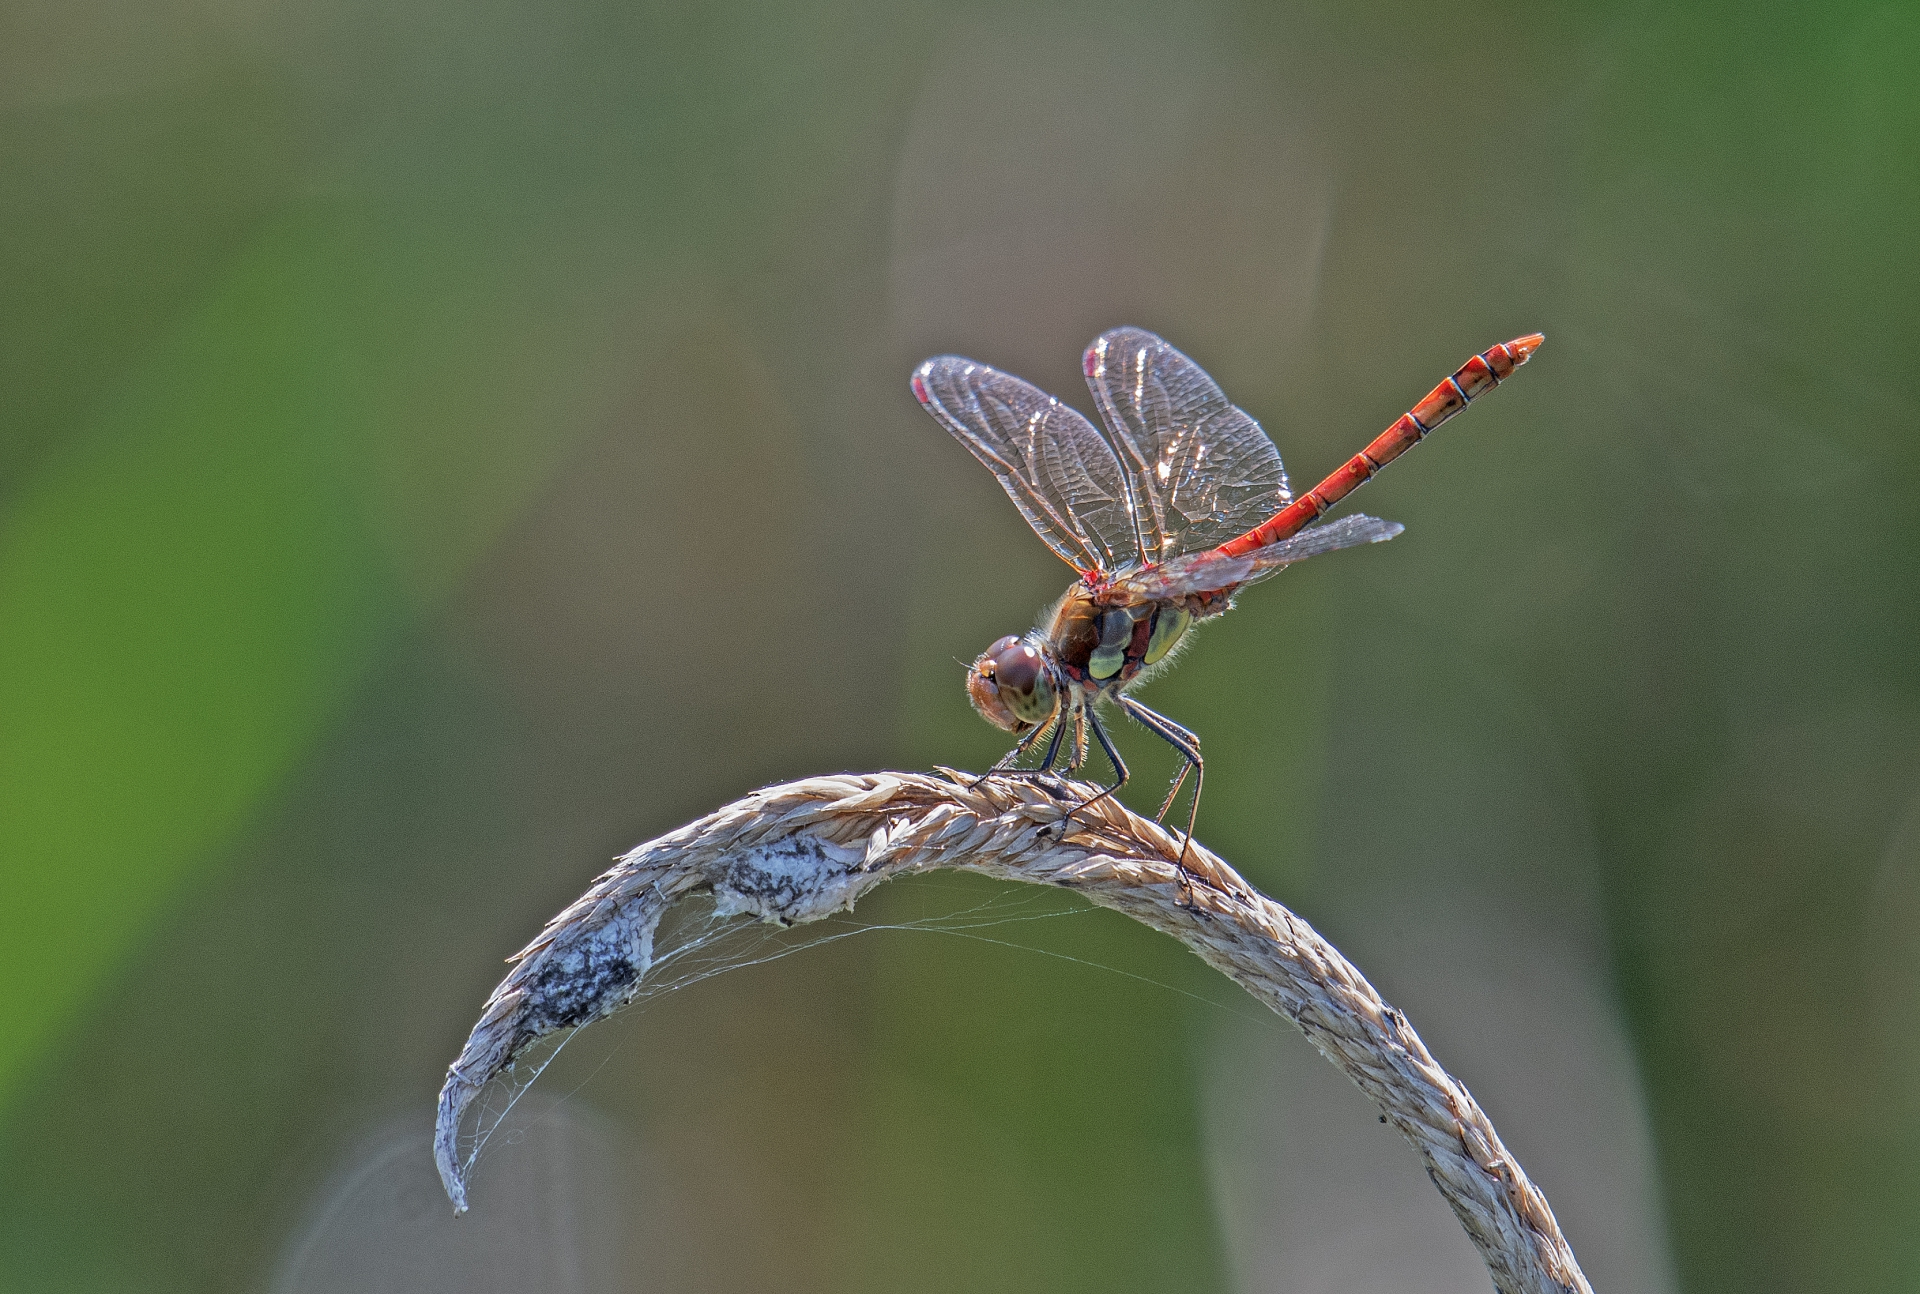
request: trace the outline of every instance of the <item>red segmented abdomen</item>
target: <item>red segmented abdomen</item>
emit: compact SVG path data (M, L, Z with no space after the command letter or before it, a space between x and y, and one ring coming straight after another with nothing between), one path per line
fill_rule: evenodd
M1474 357L1434 389L1365 448L1319 484L1258 527L1220 546L1216 551L1227 557L1238 557L1290 537L1311 523L1394 459L1525 363L1544 340L1542 334L1532 334L1494 347Z

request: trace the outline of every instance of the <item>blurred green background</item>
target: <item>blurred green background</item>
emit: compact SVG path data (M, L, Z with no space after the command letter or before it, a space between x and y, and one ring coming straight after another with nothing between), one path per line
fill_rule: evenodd
M1539 328L1550 340L1520 380L1369 487L1358 506L1409 525L1393 545L1330 557L1249 593L1144 699L1203 734L1210 762L1202 836L1351 952L1478 1096L1549 1196L1598 1290L1920 1290L1920 75L1920 14L1910 5L952 4L666 5L585 0L9 0L0 7L0 1088L0 1290L1478 1290L1487 1278L1412 1157L1308 1046L1166 942L1114 918L949 877L878 893L860 916L1007 911L982 937L876 932L698 986L581 1036L479 1178L473 1215L454 1225L425 1163L434 1092L502 962L618 852L768 781L844 768L985 766L1004 746L966 707L956 663L1030 618L1068 579L983 471L913 405L905 375L924 355L957 350L1025 375L1086 409L1079 350L1108 325L1153 327L1203 363L1314 481L1476 349ZM1149 807L1170 764L1137 727L1121 735Z

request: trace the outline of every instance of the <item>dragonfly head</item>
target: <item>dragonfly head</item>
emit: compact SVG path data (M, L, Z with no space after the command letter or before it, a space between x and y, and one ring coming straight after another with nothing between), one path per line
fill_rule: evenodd
M1006 731L1021 734L1052 717L1059 698L1048 659L1039 649L1019 638L1009 635L998 640L975 661L968 674L968 692L975 709L989 722Z

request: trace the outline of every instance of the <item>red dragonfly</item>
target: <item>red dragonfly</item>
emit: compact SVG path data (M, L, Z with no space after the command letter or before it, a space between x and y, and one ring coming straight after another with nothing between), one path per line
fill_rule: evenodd
M1295 500L1277 450L1252 417L1233 406L1199 365L1152 333L1126 326L1103 333L1083 354L1086 379L1107 431L1104 436L1080 413L1015 376L955 355L932 358L916 369L910 384L919 402L996 476L1036 534L1080 576L1031 632L997 640L968 669L969 699L983 718L1020 739L992 771L1041 776L1056 767L1069 726L1068 771L1086 763L1089 728L1110 761L1117 780L1087 804L1112 794L1129 781L1129 770L1095 711L1105 698L1173 746L1185 761L1155 819L1164 819L1190 772L1196 779L1186 839L1191 840L1205 775L1199 739L1128 694L1167 661L1194 623L1224 613L1239 589L1313 555L1393 538L1403 526L1360 514L1313 525L1342 498L1528 360L1544 339L1537 333L1475 355L1337 471ZM1048 738L1038 767L1018 770L1014 765L1044 736Z

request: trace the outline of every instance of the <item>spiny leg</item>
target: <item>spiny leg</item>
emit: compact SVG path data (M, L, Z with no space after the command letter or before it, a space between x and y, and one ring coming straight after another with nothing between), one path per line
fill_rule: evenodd
M1204 765L1197 736L1177 723L1161 715L1122 693L1115 696L1122 709L1175 748L1186 762L1156 816L1156 821L1161 821L1173 804L1190 770L1195 774L1196 783L1191 807L1189 825L1179 860L1183 863L1193 837L1204 780Z
M1095 738L1109 759L1116 776L1116 782L1077 806L1068 814L1068 818L1108 797L1113 795L1130 780L1130 771L1091 706L1086 706L1083 712Z
M1198 770L1199 778L1196 782L1196 800L1200 791L1199 780L1203 780L1204 766L1199 754L1200 746L1197 735L1165 717L1140 706L1141 710L1167 727L1152 729L1176 748L1183 758L1183 764L1155 816L1155 822L1162 821L1173 805L1189 773Z
M1056 712L1056 718L1053 725L1053 733L1041 762L1037 769L1032 771L1038 774L1049 773L1056 762L1059 751L1067 726L1064 713Z
M1019 778L1040 778L1049 773L1057 762L1061 746L1068 724L1066 712L1063 708L1056 711L1053 717L1021 738L1015 747L973 785L978 785L989 777L996 775ZM1052 734L1040 763L1035 769L1021 769L1010 767L1041 736L1049 732Z
M995 774L1005 774L1014 775L1045 771L1050 767L1060 740L1060 733L1063 723L1063 716L1057 712L1053 718L1033 728L1019 739L1014 747L988 770L971 784L976 787ZM1046 760L1039 770L1020 770L1013 767L1041 737L1046 736L1050 731L1054 734Z

